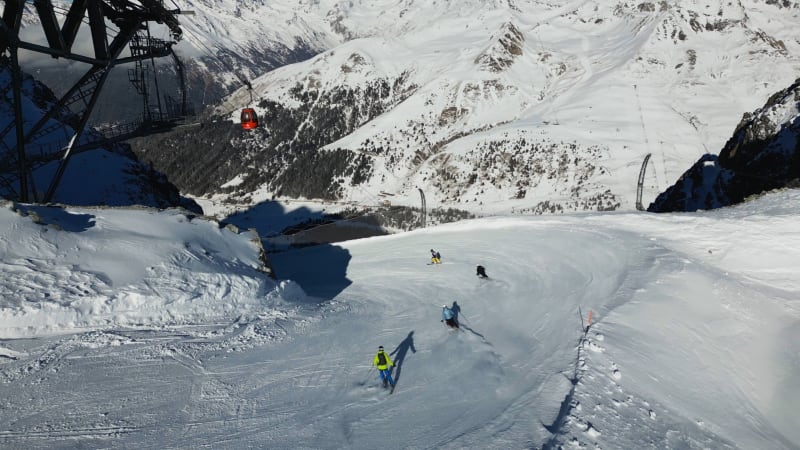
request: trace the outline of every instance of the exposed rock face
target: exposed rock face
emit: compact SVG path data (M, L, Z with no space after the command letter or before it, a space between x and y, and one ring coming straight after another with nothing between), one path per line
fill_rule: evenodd
M408 205L418 189L425 190L431 203L457 207L502 203L505 210L544 213L633 207L631 164L649 151L642 141L659 133L660 147L682 153L663 159L671 162L657 181L672 180L698 156L692 150L713 141L715 153L741 114L760 105L768 94L789 83L797 65L800 42L792 31L799 9L797 1L693 1L581 2L565 5L543 0L456 0L379 2L252 0L234 2L175 0L176 6L194 14L181 17L186 37L174 48L184 59L190 97L209 107L200 127L184 129L169 136L137 141L133 150L187 193L246 204L252 197L304 197L367 204L385 190ZM264 128L243 134L227 122L243 106L257 108ZM657 121L646 113L653 104L668 106L670 112ZM693 128L673 133L660 133L659 127L670 127L678 121ZM730 94L711 108L703 100L717 91ZM701 167L726 169L722 162L704 160ZM247 84L240 75L252 82L252 91L231 91ZM112 113L120 111L121 96L115 96ZM698 137L687 143L680 140L694 130ZM718 55L721 42L729 45L726 54ZM720 104L736 105L719 114ZM759 67L774 68L764 74Z
M388 2L379 10L368 2L242 3L240 15L256 19L277 4L291 5L291 18L270 25L280 35L298 33L311 59L272 71L253 81L253 101L245 90L233 93L217 111L227 120L244 104L257 108L264 128L250 133L236 132L236 124L219 122L133 145L140 159L150 161L186 193L210 196L244 206L254 197L299 197L369 204L384 190L410 205L422 188L429 203L482 211L501 203L506 210L542 213L633 208L632 161L638 161L648 151L641 138L660 134L664 148L683 152L666 158L673 161L659 181L672 180L698 156L683 142L684 133L697 131L689 145L702 148L708 141L723 142L742 112L759 106L765 97L791 80L787 67L797 67L798 43L786 25L797 12L796 2L767 5L760 1L720 2L660 1L574 4L568 9L546 1L512 2L505 0L440 0L436 2ZM271 33L240 33L226 59L233 68L248 40L278 38ZM195 26L204 26L225 20L225 5L209 3L207 12L199 5ZM652 115L640 113L666 104L671 112L656 124ZM725 103L747 105L721 114L711 112ZM734 43L730 54L718 58L717 44ZM761 77L756 69L768 64L776 70ZM720 102L714 92L730 92L731 98ZM675 125L685 128L676 133L657 129ZM202 68L226 71L202 59ZM300 32L313 24L318 33ZM286 49L297 47L281 37ZM705 160L705 171L715 166Z
M647 210L654 212L691 211L716 208L741 202L749 196L773 189L785 187L797 187L800 176L800 78L790 86L772 96L763 107L752 113L745 114L733 135L718 155L705 155L680 178L677 183L659 196Z
M221 191L239 193L244 197L264 184L279 195L327 199L340 199L346 186L360 184L370 175L374 156L384 154L388 151L379 144L367 141L357 152L341 149L318 150L344 136L403 100L415 87L407 84L404 76L394 80L372 80L355 89L337 88L327 90L311 87L316 83L309 79L305 85L298 83L291 92L294 108L268 100L262 100L258 105L269 119L269 129L261 128L243 136L238 126L226 121L216 122L174 133L151 137L135 142L142 157L172 175L171 179L187 192L197 195L219 192L219 185L238 176L242 182ZM343 71L352 71L359 58L353 57Z
M477 57L475 61L478 64L485 70L493 72L502 72L513 64L516 58L522 55L524 41L525 41L523 33L513 23L506 23L501 29L498 37L495 38L495 43Z

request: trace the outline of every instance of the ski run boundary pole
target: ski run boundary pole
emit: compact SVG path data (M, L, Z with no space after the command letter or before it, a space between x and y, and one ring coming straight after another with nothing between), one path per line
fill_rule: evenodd
M579 305L579 313L581 320L581 328L584 333L584 334L588 333L590 327L592 323L593 314L593 310L591 308L588 317L588 319L585 326L584 325L584 319L582 313L581 307Z

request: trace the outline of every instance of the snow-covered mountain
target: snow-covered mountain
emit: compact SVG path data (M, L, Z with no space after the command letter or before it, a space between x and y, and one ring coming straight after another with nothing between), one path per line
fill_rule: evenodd
M230 448L644 449L750 449L797 450L800 446L799 413L800 271L799 190L784 190L743 205L706 212L667 214L628 212L485 218L332 245L322 245L269 255L276 281L263 274L257 236L176 211L0 204L0 448L75 448L165 449ZM381 388L372 360L380 344L391 354L397 388L391 396ZM457 307L462 331L449 331L440 323L442 304ZM441 252L443 265L427 265L430 247ZM485 265L490 279L477 279L476 264Z
M768 190L787 186L798 187L800 183L800 77L792 85L772 96L763 107L751 114L745 114L734 135L717 155L709 154L704 156L680 177L679 181L656 198L647 210L658 212L673 211L693 211L699 209L710 209L739 203L749 196L759 194Z
M417 205L421 188L430 206L451 206L487 214L498 211L551 212L634 208L638 172L645 155L652 154L645 185L645 203L649 203L703 154L717 152L733 134L742 115L761 107L770 96L792 83L800 72L800 6L797 2L725 1L618 2L472 1L331 1L213 2L180 4L196 13L182 18L188 42L200 35L214 46L242 53L254 40L275 41L288 48L300 40L307 49L327 49L307 61L278 68L253 81L254 103L246 89L235 93L218 110L236 120L240 107L256 106L264 128L247 134L220 122L136 146L135 151L163 171L185 192L249 205L275 197L305 197L374 204L387 197L394 204Z

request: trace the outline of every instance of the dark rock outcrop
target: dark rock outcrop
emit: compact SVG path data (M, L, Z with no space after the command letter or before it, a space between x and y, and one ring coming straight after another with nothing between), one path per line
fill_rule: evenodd
M691 211L723 207L742 202L747 197L777 188L796 187L800 178L800 78L789 87L773 95L763 107L752 113L746 114L718 156L705 155L680 177L676 184L666 190L649 206L648 211L657 212Z

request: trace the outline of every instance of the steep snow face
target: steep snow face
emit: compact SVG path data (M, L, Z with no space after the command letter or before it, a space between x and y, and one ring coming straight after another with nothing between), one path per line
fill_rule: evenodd
M154 210L92 209L43 207L6 203L0 207L0 221L4 229L16 230L13 238L7 235L0 240L0 252L4 255L0 280L3 300L0 306L0 339L11 339L44 334L58 334L95 329L113 322L125 327L145 323L168 325L192 323L202 317L209 319L227 317L234 309L238 315L258 314L260 300L252 295L274 286L260 270L264 265L259 259L258 237L250 233L237 234L212 221L197 219L175 210L160 213ZM232 303L220 303L219 298L227 294L242 298Z
M268 134L232 144L263 153L240 167L249 181L227 197L241 197L260 190L269 196L285 194L369 202L381 191L392 193L394 203L417 204L418 189L424 189L430 206L455 206L481 213L516 210L540 212L633 208L639 167L646 154L653 154L646 178L645 203L671 183L700 155L720 148L732 134L741 115L760 106L769 95L791 83L800 67L800 37L794 25L800 12L798 5L755 2L676 2L630 3L577 2L559 6L544 2L432 2L353 2L306 2L291 10L299 17L323 18L319 29L345 42L307 61L275 70L253 82L257 108ZM306 189L275 172L292 172L291 168L274 168L275 159L308 163L311 151L351 152L344 170L314 174L325 189ZM249 102L249 92L239 91L219 111L235 111ZM359 105L381 103L381 107L365 112ZM377 82L387 87L378 90L367 87Z

